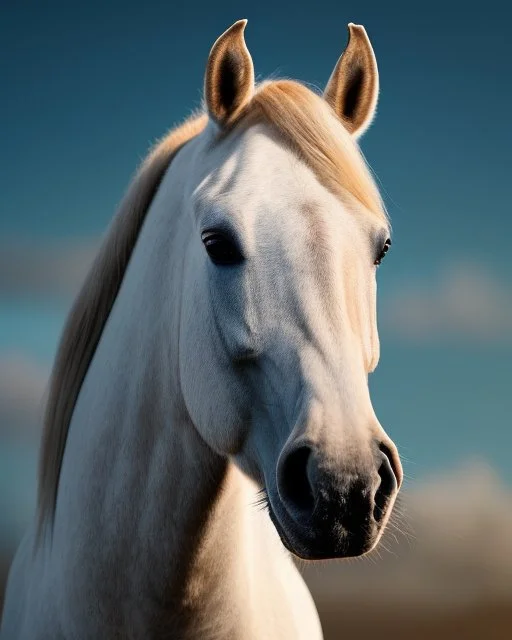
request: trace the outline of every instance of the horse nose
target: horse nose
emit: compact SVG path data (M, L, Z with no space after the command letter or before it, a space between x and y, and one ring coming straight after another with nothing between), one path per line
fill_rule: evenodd
M303 444L293 447L282 457L278 466L277 481L278 492L285 509L297 524L309 527L321 527L335 520L351 536L355 531L368 530L379 526L387 512L388 508L402 481L402 471L397 452L392 443L375 442L371 449L374 453L368 462L359 466L346 463L339 470L322 463L322 456L308 444Z

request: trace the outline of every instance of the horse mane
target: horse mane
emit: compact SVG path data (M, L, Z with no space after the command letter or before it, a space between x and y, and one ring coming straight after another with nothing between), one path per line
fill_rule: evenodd
M38 512L38 538L47 520L52 522L55 510L60 473L70 422L81 387L120 288L127 267L149 207L174 156L184 144L201 133L207 125L208 116L200 113L172 131L157 144L140 167L125 196L68 316L61 338L52 372L44 418L40 458L37 504ZM233 126L249 126L257 122L264 122L272 127L292 149L315 173L322 184L345 201L348 195L373 213L387 220L381 197L357 144L324 100L297 82L282 80L265 83L259 86L248 108Z
M368 211L378 216L387 224L388 220L381 196L359 147L352 136L325 100L302 84L289 80L279 80L262 84L249 105L248 120L261 119L272 126L294 151L313 171L321 183L330 191L351 206L354 199Z

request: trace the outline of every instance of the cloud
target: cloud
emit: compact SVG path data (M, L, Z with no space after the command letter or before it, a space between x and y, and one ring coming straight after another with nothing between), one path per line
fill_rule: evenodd
M77 293L94 258L99 246L97 241L80 241L68 240L46 245L39 242L24 242L18 241L6 246L0 246L0 294L22 294L47 296L58 295L70 296Z
M483 265L462 262L448 265L435 283L413 282L387 296L382 302L383 306L380 316L383 328L404 337L420 341L444 338L459 340L474 340L486 342L499 342L512 340L512 288L503 282Z
M488 342L507 342L512 340L512 287L503 281L482 264L460 261L445 266L434 281L410 281L381 298L380 325L386 331L414 341L429 341L443 339ZM76 294L99 248L98 240L68 240L46 245L19 241L7 246L0 246L0 294L71 297Z
M406 527L411 535L400 534L393 524L385 535L381 550L370 559L363 559L357 562L342 562L306 569L306 578L318 600L359 601L375 607L396 606L428 609L470 605L474 602L510 602L512 598L512 490L502 484L489 466L482 462L469 462L459 468L425 481L404 491L402 506L405 516L398 528Z
M44 400L49 372L45 367L18 353L13 353L0 356L0 440L7 437L18 439L37 438L40 431L44 406Z

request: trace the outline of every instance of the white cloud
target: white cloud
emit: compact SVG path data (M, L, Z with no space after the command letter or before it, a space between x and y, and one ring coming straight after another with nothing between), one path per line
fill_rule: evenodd
M388 295L382 301L380 320L383 328L404 337L416 340L428 340L442 338L483 341L488 342L500 342L512 340L512 287L504 282L484 266L469 262L448 265L435 283L413 282Z
M383 547L374 557L354 562L340 562L306 569L306 577L315 595L320 601L365 602L369 607L396 606L428 610L468 606L475 602L509 602L512 598L512 490L501 483L490 467L483 463L473 462L447 473L426 480L414 487L405 490L402 498L407 530L413 534L409 539L391 526L383 541Z
M40 431L44 406L44 399L49 373L47 369L28 358L18 353L14 353L0 356L0 438L10 437L19 438L36 438Z
M444 266L435 281L410 281L381 298L380 324L383 329L412 340L425 341L442 338L499 342L512 341L512 286L505 282L484 265L461 261ZM75 296L99 248L98 240L68 240L47 245L27 242L14 242L7 246L0 246L0 294L56 295Z
M99 246L98 241L70 240L62 241L46 245L41 242L14 241L8 245L0 246L0 294L72 295L76 294L95 256Z

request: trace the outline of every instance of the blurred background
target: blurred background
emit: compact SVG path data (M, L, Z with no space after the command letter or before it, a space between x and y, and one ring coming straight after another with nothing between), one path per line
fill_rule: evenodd
M378 117L361 144L381 186L394 226L393 250L379 271L379 322L382 348L381 363L370 381L377 415L402 452L407 476L399 517L378 553L367 559L304 568L322 617L326 638L462 638L510 638L512 619L512 424L509 407L512 377L512 222L511 197L512 101L509 4L503 2L336 1L222 0L207 2L106 0L68 1L3 0L0 6L0 600L10 558L35 506L37 456L44 391L63 321L107 225L135 169L151 143L200 104L204 67L211 45L221 32L240 17L249 18L246 36L259 78L286 75L322 88L346 43L346 26L349 21L365 24L375 49L382 79Z

